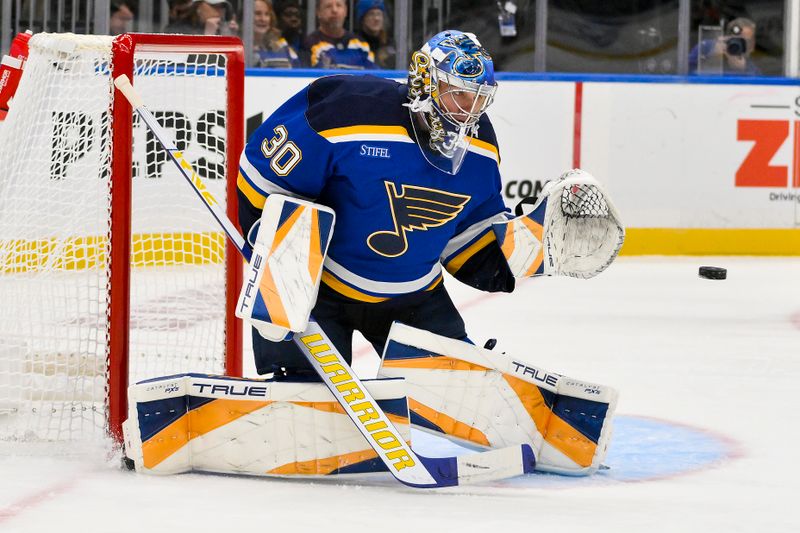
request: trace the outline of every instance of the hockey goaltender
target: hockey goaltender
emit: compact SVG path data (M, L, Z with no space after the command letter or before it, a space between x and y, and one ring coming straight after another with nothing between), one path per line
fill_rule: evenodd
M138 471L162 474L201 471L283 476L326 476L388 471L407 485L429 487L496 479L535 470L570 475L590 475L600 467L607 449L617 394L612 388L534 368L526 361L471 344L463 320L444 287L442 267L458 280L483 291L512 292L517 278L558 275L589 279L611 265L625 238L619 215L602 186L585 171L571 170L547 184L536 203L523 201L513 216L502 201L498 143L486 112L498 91L491 57L474 35L449 29L436 35L412 54L407 83L357 74L320 77L283 104L252 135L241 157L238 183L240 224L253 252L236 314L252 325L256 370L269 379L251 380L193 374L160 378L130 387L130 416L125 425L126 452ZM432 459L417 456L411 448L411 425L481 451L468 457ZM351 371L352 335L357 329L383 357L377 380L361 380Z

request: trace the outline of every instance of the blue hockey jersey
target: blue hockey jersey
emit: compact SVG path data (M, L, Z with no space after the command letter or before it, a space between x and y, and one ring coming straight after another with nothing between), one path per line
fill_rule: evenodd
M338 75L320 78L288 100L255 131L242 154L238 184L240 224L246 235L258 220L267 195L275 193L304 198L332 207L336 214L335 230L324 265L322 282L349 298L374 303L400 295L431 289L441 283L443 265L460 280L486 291L511 291L515 284L491 229L492 222L506 219L498 166L499 156L493 129L486 115L481 118L478 138L472 138L463 165L456 175L447 174L429 164L416 144L408 110L406 86L390 80L367 76Z

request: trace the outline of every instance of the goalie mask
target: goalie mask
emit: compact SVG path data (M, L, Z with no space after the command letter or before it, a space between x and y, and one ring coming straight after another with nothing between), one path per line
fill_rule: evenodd
M473 34L447 29L433 37L419 50L413 53L409 70L408 85L409 108L412 115L411 119L416 139L426 159L435 167L450 174L456 174L460 168L469 146L469 137L477 134L479 119L492 102L497 86L494 76L492 59Z

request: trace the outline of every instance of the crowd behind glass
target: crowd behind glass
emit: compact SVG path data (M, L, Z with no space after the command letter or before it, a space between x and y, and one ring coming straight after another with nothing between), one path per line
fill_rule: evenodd
M392 0L107 0L108 32L114 34L130 31L158 31L168 33L239 35L248 44L249 66L269 68L312 68L387 69L404 68L409 52L441 29L454 28L475 33L491 53L499 71L653 74L724 74L778 76L785 75L784 43L786 0L518 0L410 0L398 10ZM11 0L10 24L2 23L2 31L21 29L67 31L93 32L88 3L75 0ZM688 30L680 32L681 12L690 5ZM408 18L402 25L394 24L397 12ZM243 21L249 18L252 35L245 35ZM42 15L49 13L51 20L43 22ZM678 54L683 44L688 53Z

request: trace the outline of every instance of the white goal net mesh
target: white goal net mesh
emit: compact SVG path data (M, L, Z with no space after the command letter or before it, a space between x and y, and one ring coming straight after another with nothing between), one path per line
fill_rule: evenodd
M0 440L96 440L105 438L108 394L111 212L119 208L112 197L112 156L126 147L112 146L112 37L38 34L31 39L29 60L6 122L0 124L0 383ZM225 344L225 237L143 124L134 119L130 277L130 382L182 372L224 373ZM220 203L225 203L225 151L226 87L224 55L164 52L135 54L133 82L156 117L174 136L178 144Z

